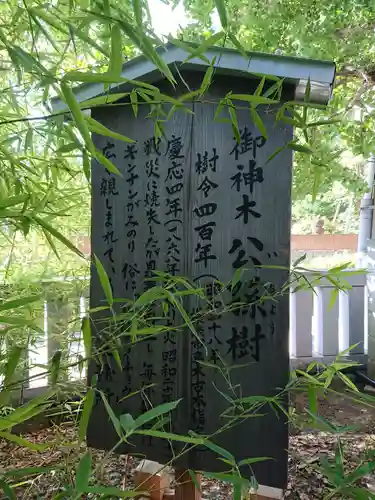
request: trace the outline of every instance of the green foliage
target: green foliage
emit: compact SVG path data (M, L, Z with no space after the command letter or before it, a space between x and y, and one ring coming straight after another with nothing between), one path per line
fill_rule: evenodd
M365 188L364 182L365 176L363 169L365 161L374 149L374 89L375 61L373 49L373 23L375 14L374 5L364 0L334 4L320 0L290 0L284 1L272 0L268 2L240 0L229 0L225 1L226 17L222 14L223 2L218 5L211 0L184 0L185 7L195 22L182 32L181 38L188 40L204 39L210 36L216 28L219 21L215 15L215 6L218 12L221 24L229 32L224 45L238 48L238 44L247 50L296 56L335 61L337 65L336 83L332 102L327 112L309 112L313 119L312 123L326 124L309 132L309 145L314 151L314 157L297 153L295 159L293 189L296 211L307 195L317 196L322 199L329 195L336 184L340 186L345 199L353 199L355 206ZM327 218L335 231L348 231L348 224L334 216L336 207L343 195L338 194L330 203L331 215ZM308 214L308 218L325 216L314 203ZM356 209L350 216L351 221L358 221L358 213ZM235 42L231 36L234 32L236 36ZM347 151L353 155L347 158Z
M64 292L54 284L32 280L27 270L32 260L48 261L47 270L41 262L32 278L50 278L57 271L83 278L89 264L73 241L82 233L88 234L90 160L95 159L111 172L118 174L117 168L94 147L91 131L129 143L133 138L109 130L85 114L85 105L78 102L73 89L76 82L97 82L107 90L112 83L131 83L134 90L120 98L129 98L135 116L140 104L147 105L158 136L163 135L163 122L171 118L175 112L193 112L188 105L191 101L205 99L213 77L215 61L208 61L204 53L212 44L233 46L244 55L244 49L282 50L304 56L335 58L345 74L336 91L332 108L327 112L311 107L308 101L309 84L304 103L279 103L282 80L273 78L269 89L265 90L266 75L261 77L254 94L228 94L218 103L215 119L229 122L237 139L239 135L236 106L245 106L262 134L267 134L257 109L258 105L277 106L276 119L296 126L296 138L282 147L296 152L295 197L300 200L311 194L311 204L320 203L319 213L329 210L320 195L337 183L354 196L363 190L362 177L349 166L343 170L342 149L349 148L356 154L366 154L372 144L372 110L365 106L372 100L372 88L363 84L364 76L371 79L372 51L368 25L374 13L364 2L332 9L329 4L288 1L263 4L257 0L250 5L242 0L195 0L186 2L198 23L184 32L185 39L198 32L202 43L192 46L177 38L171 42L188 50L188 60L198 57L208 64L199 89L176 98L147 83L128 81L121 77L121 66L126 57L142 53L169 82L172 95L176 79L156 49L160 44L150 25L147 2L85 1L69 2L58 0L47 7L36 0L20 3L9 0L1 5L0 50L4 66L0 83L0 158L2 168L0 179L0 251L3 281L8 284L1 301L1 323L7 326L1 331L0 372L2 376L0 399L0 437L38 452L45 446L31 443L13 432L13 428L49 410L54 400L73 391L66 380L69 369L93 361L101 364L111 355L121 370L123 349L132 346L150 336L162 334L172 326L164 324L173 308L178 319L172 330L177 334L189 330L207 351L198 326L207 316L222 315L250 304L240 294L241 282L248 279L248 269L240 269L229 283L218 283L218 293L222 298L220 307L187 279L156 271L153 286L134 301L114 297L105 269L96 256L94 262L107 302L101 309L110 312L100 348L93 343L90 314L81 322L85 357L71 362L62 341L77 323L78 313L71 306L72 290L80 281L64 283ZM182 454L197 446L205 446L229 467L225 473L204 472L207 477L222 480L232 485L235 500L241 500L257 487L256 476L250 482L242 476L241 467L249 468L268 457L250 457L240 460L215 443L217 436L246 418L261 418L266 409L291 416L282 404L287 391L306 390L309 400L307 417L315 426L335 435L338 443L335 464L322 461L321 470L329 482L328 494L361 496L358 480L375 468L372 459L365 461L354 471L346 471L340 436L348 430L338 427L319 416L318 390L327 395L336 377L344 382L353 400L360 400L361 396L343 371L349 364L338 359L328 367L313 365L306 371L293 372L289 386L274 396L248 396L232 383L232 370L241 366L229 367L221 360L215 366L203 360L206 369L215 369L225 382L225 389L219 391L229 406L224 413L227 423L210 436L173 434L167 427L180 401L172 401L152 408L140 415L117 415L93 379L81 404L79 414L77 451L84 439L95 398L100 397L118 436L118 444L134 435L146 435L184 444ZM25 383L25 352L43 330L41 324L44 299L53 305L57 295L66 315L65 321L51 325L60 346L43 368L50 378L51 389L42 396L18 405L8 413L14 390ZM81 457L74 476L70 469L54 499L68 498L74 500L90 494L106 497L131 498L141 493L91 483L102 464L94 464L88 450ZM265 283L255 304L278 299L291 290L310 290L324 279L332 283L336 300L338 291L349 288L342 265L325 274L311 272L311 281L306 281L301 261L296 263L283 287L275 292ZM16 498L17 478L27 479L50 472L49 468L31 468L2 472L0 486L8 498ZM114 106L119 94L92 99L90 106ZM365 114L359 125L351 119L349 111L359 100ZM207 29L214 6L218 12L222 30L216 33ZM52 114L51 99L59 95L66 104L65 112ZM186 298L193 298L201 305L193 315L185 308ZM239 301L234 305L227 304L223 297L236 291ZM358 66L353 73L344 66L349 62ZM21 280L15 265L27 276ZM65 258L68 250L72 253L68 266Z

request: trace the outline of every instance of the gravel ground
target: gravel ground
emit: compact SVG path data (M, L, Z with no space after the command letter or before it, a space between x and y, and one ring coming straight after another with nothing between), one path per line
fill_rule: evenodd
M72 471L86 450L85 445L77 446L76 430L72 424L67 423L43 428L22 436L31 441L37 443L55 443L42 452L35 452L4 440L0 440L0 466L3 471L24 467L37 467L60 466L60 470L46 474L34 476L32 480L22 484L17 489L17 498L25 500L37 499L50 500L60 489L62 484L72 484L74 480ZM319 470L320 457L324 456L333 457L336 446L337 438L333 434L314 429L300 430L295 428L291 430L289 454L289 484L284 497L293 500L323 499L327 491L328 483ZM341 436L345 458L344 463L346 470L353 470L370 450L375 450L375 408L358 406L337 396L321 402L319 413L337 425L356 427ZM105 456L104 452L92 449L93 466L97 468L96 480L103 485L110 485L125 489L132 488L132 473L139 461L123 455ZM229 486L213 480L203 480L202 489L202 497L213 500L231 500L231 492ZM375 494L375 474L371 473L361 480L360 484ZM307 402L304 395L294 399L294 406L302 410Z

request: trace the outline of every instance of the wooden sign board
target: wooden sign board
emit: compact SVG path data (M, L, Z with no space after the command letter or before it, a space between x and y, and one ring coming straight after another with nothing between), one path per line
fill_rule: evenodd
M232 298L244 297L254 305L218 318L208 317L198 332L206 347L187 328L182 332L169 331L134 346L124 354L122 372L112 358L102 371L94 362L89 371L89 380L97 371L99 388L105 393L116 415L129 413L135 418L150 407L183 398L173 414L173 426L166 429L187 435L189 431L210 435L229 422L220 415L230 406L229 400L238 398L240 384L242 396L275 395L287 384L289 371L288 338L289 298L287 293L276 301L258 302L268 286L277 291L288 279L287 271L276 269L260 269L260 265L290 266L291 190L292 152L286 148L268 162L273 153L292 139L292 128L274 121L275 109L257 108L267 130L266 140L252 122L248 109L237 110L241 141L237 144L230 124L214 122L216 103L206 102L192 105L193 115L177 111L165 126L166 138L155 140L153 121L145 117L147 111L140 105L140 114L136 119L130 106L94 110L93 117L109 128L136 140L133 145L94 134L95 146L120 169L122 177L110 174L97 161L92 164L92 252L99 257L110 278L114 297L132 298L142 293L148 285L143 280L157 270L188 277L211 293L215 293L215 280L229 281L240 266L249 269L240 291L237 283ZM288 427L282 415L266 406L259 411L265 416L254 418L237 418L235 427L214 436L212 440L232 453L238 461L251 457L273 457L253 467L258 483L281 488L286 485L287 465ZM144 456L164 464L183 448L179 444L158 439L138 436L117 448L118 452ZM119 440L102 402L98 401L91 416L87 443L95 448L110 449ZM197 470L220 471L229 469L213 452L203 447L180 456L179 466ZM96 271L93 267L91 287L91 307L98 307L106 302ZM202 365L201 361L221 367L220 358L229 366L243 366L230 372L230 380L217 369ZM205 100L216 100L224 95L221 85L214 84ZM197 307L197 299L191 298L185 305L190 311ZM132 397L125 397L150 383L155 385ZM170 317L171 325L181 324L181 317L176 313ZM247 478L253 474L247 465L240 470ZM103 323L96 321L97 340ZM235 93L235 80L229 84Z

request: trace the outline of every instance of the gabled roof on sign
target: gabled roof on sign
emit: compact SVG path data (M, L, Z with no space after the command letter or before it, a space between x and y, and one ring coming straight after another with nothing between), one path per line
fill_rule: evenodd
M204 56L211 62L216 55L216 61L214 65L217 74L228 74L239 77L255 75L271 75L283 78L288 82L297 86L310 80L312 91L314 91L314 84L318 102L325 105L330 97L335 76L335 66L333 62L254 52L246 52L246 58L235 49L214 46L205 51ZM177 67L181 70L192 71L206 71L208 63L200 57L194 57L184 63L191 53L170 43L156 49L162 58L172 71ZM142 55L125 62L122 68L121 77L131 80L139 80L151 83L161 79L162 75L153 62ZM77 100L81 102L108 92L103 83L90 83L77 86L74 90ZM63 111L66 107L64 102L57 98L52 101L54 112ZM130 87L126 84L121 82L109 85L111 90ZM194 48L200 45L189 43L188 45Z

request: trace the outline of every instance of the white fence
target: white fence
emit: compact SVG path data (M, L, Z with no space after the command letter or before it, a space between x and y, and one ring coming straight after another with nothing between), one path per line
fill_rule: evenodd
M346 292L340 291L335 301L331 300L334 287L332 283L327 280L322 280L320 285L314 289L315 293L310 290L290 294L290 352L292 364L295 366L308 364L311 360L319 360L325 362L330 362L340 353L352 346L357 345L350 352L350 358L364 364L367 358L368 340L368 306L366 280L366 274L349 275L346 280L353 287ZM312 280L312 277L306 274L307 279Z
M347 282L353 287L345 293L340 291L335 301L331 300L334 287L328 280L322 280L319 286L311 290L294 292L290 294L290 353L292 366L306 366L313 360L328 362L332 361L337 355L355 344L359 344L350 353L350 358L361 363L366 363L367 357L367 316L368 306L366 284L366 278L365 274L353 275L348 274ZM69 346L69 357L72 363L77 361L79 356L84 354L83 344L80 335L80 319L86 314L88 298L82 296L63 305L59 303L45 303L44 312L44 334L31 349L29 355L30 368L29 372L30 380L27 388L32 391L47 386L46 366L49 359L58 345L56 341L56 332L70 339ZM83 374L77 367L69 370L69 378L74 379L80 378ZM306 278L311 282L313 277L307 273ZM76 320L72 320L74 314Z

